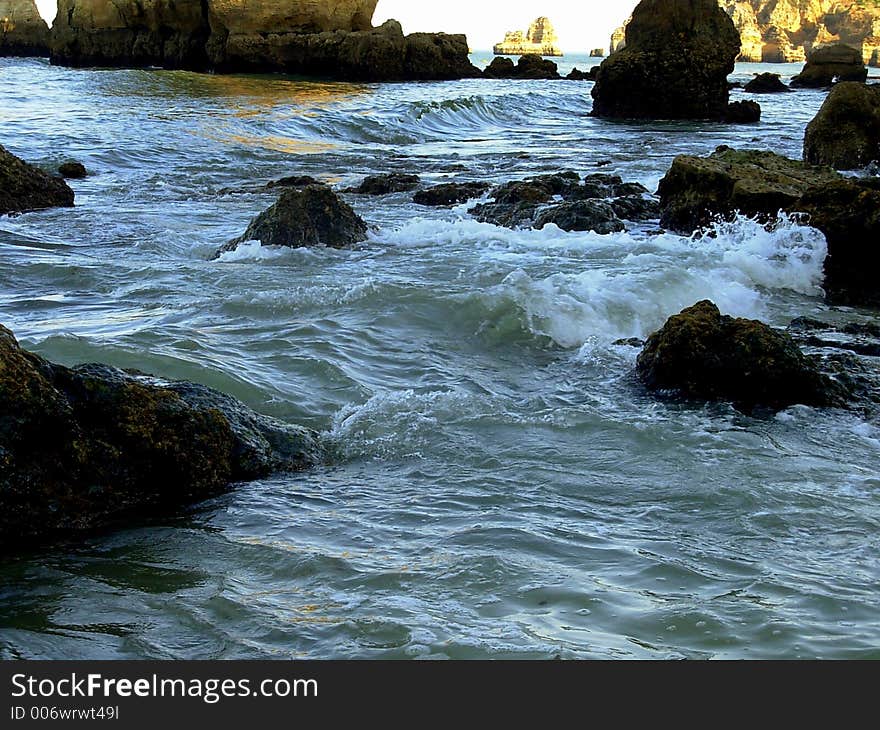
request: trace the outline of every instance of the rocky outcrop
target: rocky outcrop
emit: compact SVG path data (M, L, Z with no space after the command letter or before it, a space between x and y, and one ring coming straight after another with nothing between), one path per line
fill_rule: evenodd
M88 177L88 171L82 163L74 161L68 161L61 164L58 169L58 172L61 177L65 179L82 179Z
M284 191L276 203L253 220L244 235L221 248L217 255L236 249L242 242L257 241L266 246L347 248L365 240L367 236L367 226L359 216L326 185L318 184L291 188Z
M596 48L591 50L590 55L591 58L605 58L606 54L603 48Z
M644 197L648 191L638 183L625 183L618 175L600 174L589 175L582 181L577 173L570 171L543 175L506 183L490 191L488 202L476 205L468 211L479 221L507 228L542 228L552 224L566 231L590 231L603 235L625 230L624 220L637 221L648 220L659 217L659 207L655 201Z
M676 158L658 188L662 208L661 225L672 230L687 234L708 226L717 218L730 219L738 211L749 216L759 216L765 219L775 219L780 210L792 210L803 195L811 188L823 186L840 180L840 175L829 168L818 168L768 152L755 150L738 151L727 147L721 147L707 157L683 155Z
M828 243L828 256L825 263L825 289L829 300L834 304L880 307L880 284L877 274L880 269L880 181L873 179L862 180L847 178L827 185L812 187L792 208L808 215L810 224L823 232Z
M557 64L538 55L532 54L521 56L516 64L508 57L496 57L483 72L484 77L497 79L550 80L560 79Z
M56 207L72 207L74 203L74 193L63 179L53 177L13 155L0 146L0 215L25 212Z
M805 66L801 73L794 77L790 83L793 88L803 87L814 88L829 87L839 81L850 81L862 83L866 81L868 72L858 51L847 46L838 44L819 48L809 55Z
M738 213L770 222L775 220L780 212L807 215L806 221L825 235L828 247L824 285L827 299L833 303L880 306L880 287L876 275L880 261L880 183L875 179L845 178L830 168L813 166L768 152L752 150L739 151L722 147L708 157L678 156L660 184L661 226L686 235L710 226L715 219L731 219Z
M837 169L846 170L859 169L873 162L880 161L880 86L845 82L837 85L832 89L817 115L807 127L804 145L804 158L808 163L818 165L829 165Z
M44 57L49 55L49 28L41 16L34 0L0 0L0 56L18 56L22 57L35 56Z
M480 75L470 63L465 36L417 33L405 37L399 23L390 20L378 29L370 26L377 0L341 0L323 3L289 0L282 3L256 0L59 0L59 16L52 30L52 62L75 66L157 66L219 72L276 72L360 81L428 80L452 79Z
M594 100L593 114L600 117L677 119L686 118L724 119L727 108L729 93L727 82L740 48L739 36L729 16L720 9L715 0L641 0L626 30L626 47L608 57L601 65L592 93Z
M843 406L848 398L845 389L818 369L815 363L804 354L788 334L778 331L759 321L723 316L712 301L702 301L670 318L661 330L650 337L637 361L637 375L651 391L672 392L684 398L705 401L729 401L742 411L749 413L761 408L775 411L797 404L812 406Z
M767 73L755 74L755 77L745 85L744 91L748 93L757 94L786 93L792 90L782 82L779 74Z
M760 105L753 101L746 100L732 103L729 104L725 112L724 121L733 124L751 124L759 122L761 118L762 112Z
M463 203L481 196L490 188L489 184L484 182L453 182L443 183L417 192L412 199L414 203L428 207L444 207Z
M560 56L564 55L558 44L558 38L552 23L548 18L543 16L534 20L527 31L511 31L505 34L504 41L494 46L493 52L498 55L522 55L533 54L541 56Z
M419 187L420 179L417 175L402 173L390 173L386 174L372 175L364 179L358 187L345 191L361 195L378 196L410 191Z
M26 542L101 527L198 502L226 490L234 482L260 478L280 470L299 470L321 459L321 450L315 433L260 416L228 396L196 384L167 382L101 365L87 365L71 368L53 364L21 348L10 331L0 326L0 546L6 550Z

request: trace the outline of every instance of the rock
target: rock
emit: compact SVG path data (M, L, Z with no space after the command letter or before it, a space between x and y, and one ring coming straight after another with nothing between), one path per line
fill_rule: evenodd
M606 54L603 48L596 48L591 50L590 55L591 58L604 58Z
M703 301L670 318L659 332L651 335L637 361L637 375L651 391L674 391L683 398L707 401L729 401L748 414L759 408L778 410L797 404L825 407L845 405L847 395L842 387L818 370L815 364L802 353L790 336L758 321L722 316L716 305L709 301Z
M613 205L603 201L591 200L581 200L552 207L540 213L535 222L535 228L542 229L549 224L553 224L565 231L591 231L601 235L624 231L626 226L617 218Z
M862 168L874 161L880 161L880 86L848 82L842 82L832 89L817 115L807 127L804 145L804 160L812 164L832 166L836 169L848 170Z
M829 254L825 263L825 292L832 304L880 306L880 284L877 274L880 269L880 180L841 179L837 181L815 186L806 192L791 208L809 215L809 224L822 231L826 237Z
M793 78L790 85L793 89L802 87L815 88L828 87L838 81L852 81L862 83L866 81L868 72L865 66L860 52L843 44L820 47L808 55L806 64L802 72Z
M167 383L97 364L66 368L22 350L10 331L0 326L0 544L7 549L35 540L117 524L129 518L140 519L151 513L189 505L226 491L233 482L264 477L277 470L299 470L315 463L323 456L315 433L259 416L229 397L195 384Z
M595 81L599 67L595 66L588 71L581 71L577 68L575 68L565 77L567 80L580 81Z
M49 28L41 16L34 0L0 0L0 56L35 57L45 57L49 55Z
M660 219L660 206L658 201L636 197L621 197L610 202L611 208L617 217L624 220L633 221L642 221Z
M300 188L312 185L322 185L325 184L311 176L303 175L292 175L274 181L270 181L266 186L267 189L282 188Z
M489 189L490 184L482 182L467 182L463 183L444 183L418 192L414 195L413 202L420 205L438 207L460 204L481 196Z
M779 212L806 214L809 224L825 234L828 246L824 285L826 296L831 303L880 306L880 288L876 275L880 260L880 182L876 179L844 178L829 167L816 167L767 152L721 148L707 158L679 156L659 185L662 227L687 235L707 226L716 218L731 219L737 212L765 220L774 220Z
M724 118L727 123L738 124L747 124L759 122L761 117L761 109L760 105L753 101L738 101L728 105Z
M505 34L504 42L494 45L493 53L500 56L513 55L535 54L541 56L562 56L563 53L558 44L558 38L552 23L547 17L539 17L532 23L527 31L510 31Z
M807 51L835 43L844 43L858 50L866 64L874 61L880 33L880 6L872 2L841 2L837 0L791 0L784 2L777 0L721 0L721 5L731 16L741 36L742 46L739 60L749 62L804 62Z
M534 227L535 218L541 204L536 202L523 201L499 203L495 202L478 204L467 211L480 222L487 223L498 226L512 229L521 228L530 228Z
M276 72L359 81L436 80L480 76L479 71L469 63L466 37L458 35L416 33L405 37L398 21L389 21L379 28L370 28L377 0L338 0L321 3L296 0L280 4L256 0L59 0L59 14L52 31L51 47L53 63L75 66L156 66L218 72Z
M758 94L787 93L793 91L781 81L779 74L769 73L756 74L753 79L745 85L744 89L747 93Z
M72 207L74 203L74 193L62 179L52 177L41 170L28 164L16 157L0 146L0 215L25 212L56 207Z
M510 58L496 57L482 74L487 78L504 79L549 80L555 80L560 78L557 65L553 62L536 55L523 55L515 66Z
M688 235L711 224L717 218L731 219L737 211L749 216L758 216L764 219L775 219L780 210L790 210L810 188L836 182L840 176L831 169L818 168L765 151L749 150L739 151L723 146L707 157L683 155L676 158L658 188L661 204L661 226Z
M361 218L326 185L309 185L305 187L286 189L277 202L254 219L243 236L222 247L217 255L236 249L243 242L255 240L266 246L347 248L365 240L367 236L367 226Z
M418 175L399 173L388 173L390 174L367 176L359 186L348 191L356 194L377 196L410 191L418 187L420 180Z
M728 103L727 76L734 70L734 62L740 51L740 38L729 16L718 7L717 0L641 0L626 30L626 46L609 56L601 65L592 93L594 100L593 115L606 118L703 119L724 119Z
M75 161L71 161L63 163L59 166L58 171L61 177L65 179L82 179L88 176L87 170L83 164Z

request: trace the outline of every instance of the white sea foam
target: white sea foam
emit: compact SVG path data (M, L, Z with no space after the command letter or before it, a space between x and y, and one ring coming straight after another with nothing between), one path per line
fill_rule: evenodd
M260 241L245 241L238 245L235 249L221 253L217 260L220 263L235 263L251 261L266 261L279 259L289 254L291 249L278 246L263 246Z

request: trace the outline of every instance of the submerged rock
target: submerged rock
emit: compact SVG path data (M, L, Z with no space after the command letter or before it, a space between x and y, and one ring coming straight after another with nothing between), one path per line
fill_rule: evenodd
M595 81L597 77L599 66L595 66L586 71L582 71L575 67L565 78L568 80L581 81Z
M365 240L367 236L367 225L348 204L341 200L327 185L306 185L285 190L277 202L253 220L243 236L223 246L217 255L234 250L242 243L248 241L259 241L266 246L347 248Z
M60 178L51 177L41 170L23 161L0 146L0 215L57 207L72 207L74 203L74 191Z
M790 336L758 321L723 316L713 302L703 301L670 318L661 330L650 336L637 362L637 375L651 391L672 391L685 398L709 401L729 401L746 413L759 408L778 410L797 404L812 406L843 406L847 399L845 389L823 373L798 347Z
M746 124L759 122L761 118L761 109L760 105L753 101L738 101L728 105L725 115L724 120L729 123L736 124Z
M747 93L760 94L785 93L793 91L781 81L779 74L769 73L756 74L753 79L745 85L744 89Z
M624 231L626 226L617 218L613 205L603 201L595 200L582 200L554 206L540 213L536 219L534 228L541 229L552 223L564 231L590 231L602 235Z
M34 0L0 0L0 56L35 57L45 57L49 55L49 28L41 16Z
M266 186L267 189L282 188L300 188L312 185L322 185L325 184L311 176L305 175L291 175L269 182Z
M88 177L88 171L82 163L70 161L61 164L58 169L58 172L63 179L82 179Z
M470 182L458 183L454 182L440 184L436 186L419 191L414 195L413 202L420 205L436 207L450 206L463 203L483 195L490 187L489 183L479 182Z
M356 194L377 196L414 190L421 183L418 175L399 173L389 173L387 174L375 175L366 177L359 186L348 191Z
M601 64L592 93L594 100L593 114L598 117L619 118L676 119L725 119L729 96L727 77L734 69L734 62L740 51L740 37L730 18L719 6L717 0L642 0L636 8L626 31L626 46L616 51Z
M195 384L169 383L102 365L86 365L70 368L54 364L21 349L11 332L0 325L0 543L5 549L28 541L105 526L194 503L225 491L233 482L260 478L279 470L298 470L314 464L323 456L316 436L310 431L262 417L228 396Z
M837 169L846 170L862 168L874 161L880 161L880 86L843 82L833 88L816 116L807 127L804 144L804 160L812 164L832 166Z
M807 87L812 88L829 87L837 81L850 81L862 83L866 81L868 72L863 59L861 52L843 44L837 44L819 47L808 55L806 64L802 72L793 78L791 82L791 88Z

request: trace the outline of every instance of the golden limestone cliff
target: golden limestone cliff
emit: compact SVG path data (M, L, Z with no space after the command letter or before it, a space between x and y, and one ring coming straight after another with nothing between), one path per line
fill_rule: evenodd
M559 46L557 36L552 23L547 17L539 17L532 23L527 31L513 31L507 32L503 42L494 46L494 53L498 55L517 55L534 54L544 56L562 56L563 53Z
M17 56L39 56L48 55L48 42L49 30L47 25L40 15L34 0L0 0L0 55Z
M866 64L880 67L880 3L871 0L720 0L719 4L731 17L740 34L742 45L739 60L750 62L803 62L809 52L815 48L836 43L845 43L861 53ZM628 23L614 31L611 41L611 53L625 46L625 32Z

